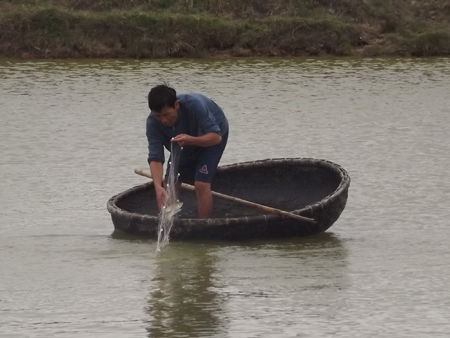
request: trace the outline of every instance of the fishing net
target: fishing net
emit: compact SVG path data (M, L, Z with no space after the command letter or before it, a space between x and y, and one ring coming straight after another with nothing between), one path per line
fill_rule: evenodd
M166 185L166 191L168 195L159 215L157 250L157 252L161 251L169 242L169 237L171 229L173 225L174 216L181 210L182 203L178 199L178 188L177 190L179 160L182 148L178 144L177 142L171 142L171 154L169 160L168 175Z

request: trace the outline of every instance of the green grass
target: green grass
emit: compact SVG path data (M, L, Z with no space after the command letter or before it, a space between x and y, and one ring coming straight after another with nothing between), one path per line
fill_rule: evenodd
M422 1L420 6L408 0L268 0L264 2L257 0L194 0L194 7L189 7L189 0L98 0L32 0L4 1L0 5L0 56L25 58L106 57L156 58L161 57L199 57L219 55L343 55L402 55L423 56L450 55L450 14L450 6L444 1Z

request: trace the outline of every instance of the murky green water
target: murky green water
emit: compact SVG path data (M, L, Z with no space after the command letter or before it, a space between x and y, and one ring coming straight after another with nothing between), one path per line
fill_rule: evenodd
M129 61L0 62L0 337L445 337L450 330L448 277L450 273L449 225L450 171L450 59L446 59L334 60ZM327 233L312 238L235 243L173 242L159 255L155 254L156 243L115 234L105 203L112 195L146 181L133 173L133 168L146 166L145 120L147 116L146 96L150 87L165 79L180 90L206 93L224 107L231 125L231 134L222 164L276 157L312 157L329 159L343 166L353 179L345 212Z

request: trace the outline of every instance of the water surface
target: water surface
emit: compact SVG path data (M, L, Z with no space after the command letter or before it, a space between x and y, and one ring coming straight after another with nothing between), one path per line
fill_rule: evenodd
M0 337L389 337L445 337L450 330L449 247L450 150L448 132L450 125L450 59L248 59L244 60L118 61L113 60L25 61L4 60L0 62L0 229ZM196 91L210 96L223 107L230 121L230 139L221 164L280 157L311 157L332 160L347 169L352 179L347 207L339 219L327 233L312 238L241 242L173 242L159 255L155 254L156 242L115 233L105 203L113 195L146 181L132 172L135 167L146 167L145 120L147 116L146 96L150 87L164 80L175 86L179 92Z

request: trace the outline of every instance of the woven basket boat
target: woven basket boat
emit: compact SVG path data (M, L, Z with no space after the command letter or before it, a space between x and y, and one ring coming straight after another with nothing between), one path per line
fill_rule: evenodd
M170 239L197 239L238 240L254 238L272 238L308 236L323 232L330 228L340 216L346 205L351 178L341 166L326 160L302 158L286 158L282 159L270 159L232 164L219 167L212 185L213 191L274 208L281 209L302 216L314 219L315 223L305 222L226 200L214 198L213 219L196 219L197 209L195 192L181 190L180 199L183 203L182 211L176 216L170 235ZM149 182L129 189L111 198L106 204L116 230L140 236L156 238L159 220L153 182Z

